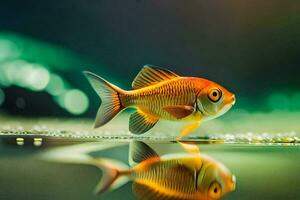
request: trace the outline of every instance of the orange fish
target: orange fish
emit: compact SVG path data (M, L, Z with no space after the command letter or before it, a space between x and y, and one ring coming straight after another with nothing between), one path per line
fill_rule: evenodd
M182 77L168 70L152 66L146 65L139 73L134 80L132 84L133 90L127 91L121 89L98 76L90 72L84 72L87 78L96 92L100 97L102 102L97 114L95 122L95 128L102 126L108 122L121 111L128 107L134 107L138 109L130 116L129 125L130 132L137 134L141 134L146 132L152 128L160 119L175 120L185 120L194 122L184 128L181 132L180 137L187 135L193 130L198 127L201 121L215 118L223 114L229 110L235 102L235 95L230 92L220 85L207 79L191 77Z
M93 163L103 170L103 176L95 191L97 193L101 193L109 189L114 189L124 184L129 181L133 181L133 192L139 199L146 200L151 200L155 199L160 200L169 200L173 199L182 200L217 200L235 189L235 178L227 168L222 164L206 156L198 154L168 154L161 157L145 143L135 141L130 144L131 154L131 163L138 163L130 169L124 164L117 161L106 159L95 159Z

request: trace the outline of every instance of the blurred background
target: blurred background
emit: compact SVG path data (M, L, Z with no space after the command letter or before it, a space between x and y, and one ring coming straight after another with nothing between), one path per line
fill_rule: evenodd
M87 70L95 73L124 89L131 89L131 83L144 64L150 64L166 68L180 75L202 77L215 81L234 93L237 99L235 106L222 117L203 123L195 135L188 139L215 139L229 143L238 143L233 145L223 144L201 145L201 150L226 165L236 175L238 182L236 191L224 199L266 199L299 199L299 180L300 132L300 0L274 0L270 1L254 0L215 0L211 1L197 0L184 1L180 0L79 0L67 1L1 0L0 5L0 175L0 199L10 200L21 199L124 199L133 199L130 183L116 191L97 196L91 193L100 178L100 170L86 166L46 163L36 159L36 154L56 146L103 139L103 144L121 143L134 136L128 132L128 116L119 116L106 126L93 130L93 119L101 102L81 72ZM137 137L154 139L159 147L167 153L175 152L172 144L163 143L178 134L183 125L176 122L167 122L164 126L157 125L147 134ZM104 154L127 162L128 147L117 148L116 153L109 150Z
M211 1L192 0L183 2L178 0L152 1L146 0L130 0L125 3L121 0L92 0L87 2L83 0L69 1L32 1L3 0L0 4L0 112L10 115L21 116L94 117L100 101L82 74L82 70L89 70L125 89L130 89L131 82L144 64L151 64L167 68L181 75L203 77L217 82L237 94L237 103L235 110L251 112L255 111L270 112L275 110L294 111L300 110L299 74L300 70L300 2L296 0L282 1L278 0L268 1L221 0Z

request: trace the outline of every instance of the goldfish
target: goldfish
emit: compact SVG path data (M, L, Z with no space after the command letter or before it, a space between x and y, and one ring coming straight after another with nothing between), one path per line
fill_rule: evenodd
M188 200L215 200L219 199L228 193L234 191L236 182L235 177L224 165L203 154L168 154L160 156L150 147L143 142L133 141L130 145L130 161L132 168L121 162L104 158L94 159L94 165L98 166L103 172L102 179L96 188L95 192L99 194L107 190L111 190L121 186L129 181L133 182L132 188L133 192L138 199L147 200L157 199L158 200L167 199Z
M235 95L220 85L212 81L203 78L191 77L182 77L168 70L158 67L149 65L145 65L135 78L131 85L134 90L126 91L107 81L101 77L87 71L83 72L93 88L100 97L102 101L95 120L95 128L105 125L121 111L129 107L133 107L137 110L129 117L129 131L135 134L143 134L149 130L161 119L171 120L175 121L182 120L192 122L183 128L180 134L180 137L187 135L199 126L200 122L212 119L222 115L230 109L235 102Z

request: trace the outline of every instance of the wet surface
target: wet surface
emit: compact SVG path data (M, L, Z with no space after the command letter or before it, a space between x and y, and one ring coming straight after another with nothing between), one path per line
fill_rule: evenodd
M139 135L134 135L128 131L128 123L129 113L125 113L112 120L112 122L98 129L93 129L93 119L67 119L45 118L20 118L5 116L0 116L1 123L0 126L0 135L5 137L16 136L24 137L31 136L53 138L61 138L70 141L76 140L95 141L112 140L117 141L121 141L133 139L161 141L175 141L180 131L184 124L179 122L162 121L150 131L145 134ZM243 113L239 112L232 112L221 118L202 123L200 128L188 135L182 140L195 141L202 143L226 143L249 144L300 144L300 125L299 123L300 113L295 112L251 113Z
M107 141L97 142L91 142L84 140L71 140L52 138L44 138L37 140L29 136L22 141L16 137L2 138L1 146L0 163L1 176L0 183L2 190L1 197L8 200L13 199L27 198L34 199L100 199L117 199L121 197L124 199L136 199L131 190L131 182L113 191L104 193L100 196L94 196L93 191L95 186L101 178L101 171L97 168L92 166L68 163L68 159L83 153L87 153L96 158L111 158L128 164L128 141L115 141L108 143ZM197 144L201 152L224 164L235 174L237 181L237 186L235 191L227 195L224 199L297 199L298 195L298 185L300 184L299 163L300 149L298 145L280 145L262 144L258 145L250 144ZM184 151L178 143L151 141L146 142L161 155L183 152ZM42 159L43 155L49 155L49 153L57 156L65 162L49 162Z
M74 163L67 161L83 153L88 154L95 158L111 158L128 164L128 145L131 140L136 139L146 142L161 155L185 152L181 145L174 141L182 124L163 122L151 132L143 135L138 136L128 133L127 121L128 115L126 114L119 117L110 125L96 130L91 128L94 121L87 119L61 119L45 118L33 119L1 117L0 132L0 167L1 173L0 184L1 190L0 199L12 200L17 199L101 199L136 199L132 192L132 183L130 182L113 191L96 196L92 192L102 176L101 170L93 166ZM235 115L205 123L195 132L181 140L188 143L197 144L201 154L205 154L222 163L235 174L237 181L237 186L235 191L225 196L224 199L241 199L245 200L260 199L268 200L285 199L297 199L300 176L299 170L300 142L298 113L291 113L285 118L281 120L282 113L272 114L245 114L234 120ZM60 162L50 162L44 159L42 155L58 155Z

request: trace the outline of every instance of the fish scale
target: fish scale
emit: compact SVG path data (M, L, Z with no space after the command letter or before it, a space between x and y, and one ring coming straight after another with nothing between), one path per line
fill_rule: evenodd
M189 197L192 193L196 192L195 184L195 180L191 172L185 168L181 168L184 170L180 170L173 171L181 166L180 162L173 160L169 160L167 161L163 161L152 164L149 168L143 169L135 169L131 177L135 182L142 183L159 186L155 189L160 190L167 190L176 194L180 193L181 196Z
M162 116L168 119L176 119L162 108L169 105L194 105L196 97L195 92L195 87L192 81L187 78L180 78L172 80L166 81L162 83L137 90L127 92L123 95L121 97L122 104L125 106L135 106L143 110L149 111L152 113L147 113L157 116Z

